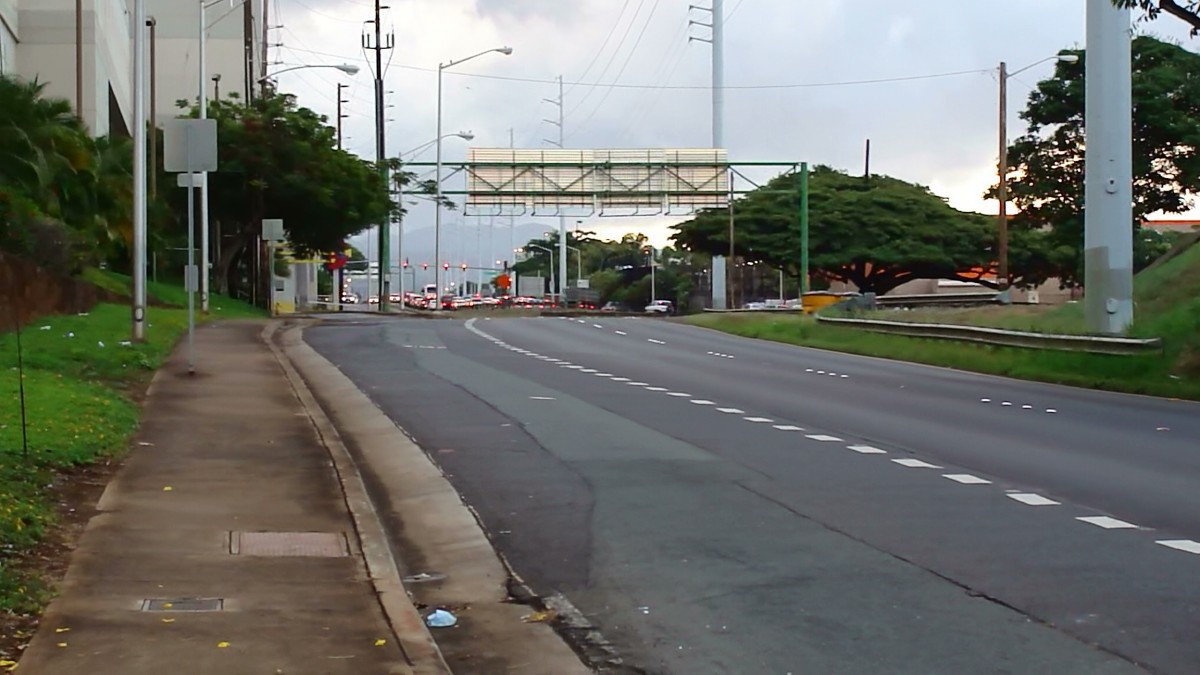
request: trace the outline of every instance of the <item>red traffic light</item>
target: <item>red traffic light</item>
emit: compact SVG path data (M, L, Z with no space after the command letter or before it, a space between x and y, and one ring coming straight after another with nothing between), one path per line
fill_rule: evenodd
M460 265L460 266L463 271L465 271L468 269L468 265L465 263L464 263Z
M409 267L409 262L406 258L402 263L402 267L406 269Z
M424 270L428 270L429 264L427 263L422 263L422 269Z
M448 271L449 267L449 263L443 263L443 269L446 271Z

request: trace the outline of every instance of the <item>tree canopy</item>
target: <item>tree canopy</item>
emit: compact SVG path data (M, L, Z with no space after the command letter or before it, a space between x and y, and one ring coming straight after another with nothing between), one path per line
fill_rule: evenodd
M100 261L122 247L131 234L132 149L128 139L92 138L67 101L44 96L45 84L0 76L0 247L32 258L35 262L52 267L66 267L68 272Z
M294 96L268 92L249 105L232 98L210 102L209 117L218 120L219 171L210 175L210 220L220 222L225 240L219 257L223 267L217 271L218 284L231 279L231 269L251 242L262 218L282 218L290 246L303 253L339 250L349 236L388 219L395 207L376 165L336 148L336 137L326 118L296 104ZM175 214L186 213L185 191L171 193Z
M1084 211L1085 118L1085 62L1082 51L1073 51L1081 57L1077 63L1059 62L1053 77L1037 84L1021 116L1029 125L1029 130L1009 147L1009 195L1021 211L1013 217L1014 237L1039 238L1037 261L1024 261L1026 274L1043 279L1055 276L1070 284L1081 282ZM1200 188L1200 78L1200 54L1143 35L1133 40L1133 216L1132 231L1149 215L1156 212L1179 213L1192 208L1192 197ZM1136 265L1146 265L1159 252L1148 234L1136 238ZM1019 260L1012 267L1021 270ZM995 197L995 187L987 196Z
M884 293L911 279L938 278L979 281L985 268L990 268L994 237L988 217L958 211L927 188L886 176L854 177L826 166L817 166L810 177L810 271L826 279L852 283L864 292ZM735 204L735 253L750 262L765 262L794 276L800 274L799 174L781 175ZM727 209L712 209L674 227L673 241L684 250L721 255L729 253Z
M1165 12L1183 21L1191 26L1193 36L1200 33L1200 0L1112 0L1115 6L1125 8L1141 8L1149 18L1153 19Z

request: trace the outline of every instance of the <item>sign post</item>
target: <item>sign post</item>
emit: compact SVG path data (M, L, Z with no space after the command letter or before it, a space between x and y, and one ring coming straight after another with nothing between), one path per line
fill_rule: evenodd
M176 119L167 123L164 130L164 166L166 171L179 173L179 185L187 188L188 214L188 229L187 266L185 270L185 283L188 300L188 337L187 362L189 375L195 373L194 335L195 331L195 295L199 287L195 259L195 207L194 192L203 177L197 180L196 172L213 172L217 170L217 120L201 119Z

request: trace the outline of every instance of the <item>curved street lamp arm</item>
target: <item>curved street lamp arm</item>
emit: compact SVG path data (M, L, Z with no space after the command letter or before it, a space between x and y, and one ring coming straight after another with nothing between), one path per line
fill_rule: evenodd
M507 54L510 54L512 50L508 47L504 47L500 48L496 48L488 49L464 58L450 61L444 64L439 64L439 69L444 70L457 65L492 52L499 52Z

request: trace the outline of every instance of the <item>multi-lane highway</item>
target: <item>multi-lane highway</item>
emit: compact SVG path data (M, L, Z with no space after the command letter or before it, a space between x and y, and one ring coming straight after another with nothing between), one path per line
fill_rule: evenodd
M541 319L411 320L361 317L308 329L305 339L339 367L427 449L474 508L517 573L541 596L561 595L577 607L630 665L648 672L701 673L913 672L1196 672L1200 662L1200 405L1043 385L742 339L656 319Z

